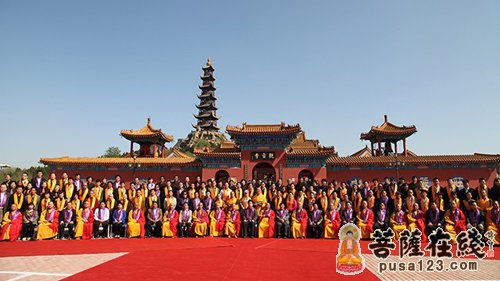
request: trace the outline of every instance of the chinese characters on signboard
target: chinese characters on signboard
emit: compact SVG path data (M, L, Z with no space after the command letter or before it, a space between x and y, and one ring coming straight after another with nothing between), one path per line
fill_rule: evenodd
M251 159L256 161L269 160L274 160L275 158L275 153L273 152L252 152L251 157Z

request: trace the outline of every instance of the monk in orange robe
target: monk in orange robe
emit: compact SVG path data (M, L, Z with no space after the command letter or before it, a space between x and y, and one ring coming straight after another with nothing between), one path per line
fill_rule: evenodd
M445 223L445 230L450 234L452 239L450 243L455 244L456 242L456 236L461 232L466 230L466 220L465 216L461 210L457 207L455 202L451 200L450 205L450 210L447 210L444 217Z
M22 214L17 208L17 204L11 204L11 210L4 215L2 223L0 236L0 240L8 240L12 242L16 241L18 238L22 229L22 223L23 221Z

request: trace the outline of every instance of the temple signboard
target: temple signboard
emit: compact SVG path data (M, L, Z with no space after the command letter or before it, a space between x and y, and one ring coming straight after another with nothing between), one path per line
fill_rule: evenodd
M269 151L265 152L252 152L251 155L251 160L257 161L274 160L276 156L275 152Z

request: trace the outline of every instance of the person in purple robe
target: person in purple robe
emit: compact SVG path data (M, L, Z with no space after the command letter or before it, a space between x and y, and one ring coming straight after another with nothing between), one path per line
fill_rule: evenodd
M76 223L76 213L72 206L72 202L68 202L65 208L59 214L59 224L60 222L59 231L59 239L73 239L74 237L75 232L74 231Z
M476 201L472 200L470 204L471 205L471 209L467 214L466 218L467 226L468 229L475 227L482 235L484 232L485 228L484 221L485 223L485 218L484 214L479 208Z

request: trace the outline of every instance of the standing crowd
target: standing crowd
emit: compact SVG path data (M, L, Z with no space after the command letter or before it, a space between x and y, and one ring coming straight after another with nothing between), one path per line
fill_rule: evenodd
M267 180L217 182L213 180L202 181L198 176L193 182L188 176L182 181L177 176L170 181L161 176L157 182L152 178L142 182L138 177L126 184L118 174L113 180L88 178L84 179L77 173L73 178L64 173L59 180L53 172L46 180L40 170L37 174L31 181L26 173L16 181L8 174L0 187L0 240L85 239L119 237L201 237L209 235L214 237L283 238L337 238L340 227L347 223L354 223L361 229L361 239L371 239L374 230L393 228L396 240L404 229L420 229L424 242L430 232L439 227L451 234L453 240L459 232L475 226L483 235L486 231L493 231L495 244L500 245L500 180L495 178L493 186L488 187L483 179L473 188L465 178L459 188L451 178L445 184L436 177L429 187L415 176L408 182L403 178L373 179L369 181L358 180L351 183L325 180L317 181L302 177L297 183L291 179L286 182Z

